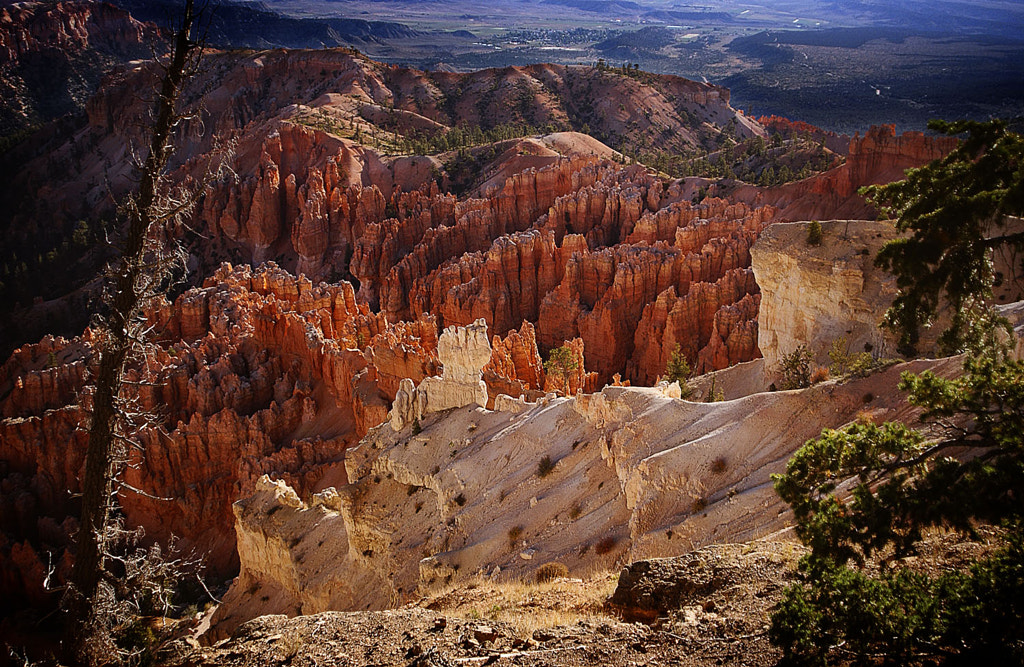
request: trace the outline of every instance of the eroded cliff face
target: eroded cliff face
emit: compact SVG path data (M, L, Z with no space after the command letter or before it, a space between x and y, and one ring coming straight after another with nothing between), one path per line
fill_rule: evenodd
M135 452L124 480L154 497L175 499L172 503L125 491L120 498L128 524L144 527L149 538L164 541L172 534L182 537L185 545L206 553L213 575L230 573L236 560L229 505L267 471L287 480L305 492L345 480L340 453L366 429L353 406L377 404L381 418L388 407L380 395L365 395L352 381L370 365L362 352L343 344L345 338L370 340L386 322L356 304L351 285L315 286L269 266L257 271L225 267L205 287L185 293L173 304L166 303L150 315L162 338L141 364L131 369L126 379L145 383L138 388L141 406L158 414L164 431L145 430L138 435L145 453ZM70 341L50 340L20 349L4 367L0 448L5 465L5 531L16 521L27 543L60 551L66 544L67 522L77 514L74 494L78 492L91 388L85 385L93 362L91 333Z
M828 352L834 342L845 343L846 351L855 354L869 351L875 359L899 358L897 336L880 325L897 292L896 278L873 262L883 244L900 237L892 222L856 220L834 220L821 223L823 241L815 247L807 243L808 222L774 224L766 229L751 249L752 267L761 292L758 336L765 369L769 376L777 377L780 359L802 345L811 352L817 364L827 367L830 363ZM929 327L921 329L916 354L923 356L943 354L937 338L951 323L952 313L947 301L940 299L936 321ZM1008 319L1015 327L1020 324L1017 302L1024 297L1020 284L1014 280L1004 280L996 291L993 302L1005 305ZM991 257L995 275L1013 276L1020 266L1010 256L998 251Z
M553 205L554 200L589 184L581 168L560 163L575 160L597 162L617 154L596 139L569 131L584 124L617 143L627 136L678 148L724 141L722 128L728 125L743 137L764 133L760 127L728 106L728 90L672 77L653 76L643 82L587 67L535 66L463 74L427 73L376 63L347 50L271 51L211 53L183 96L188 104L202 97L203 113L176 136L171 181L203 191L198 207L176 232L186 243L197 283L211 275L222 262L257 265L268 260L314 281L358 280L360 300L392 318L412 319L419 313L406 292L442 264L467 252L485 252L501 235L529 229ZM0 216L4 245L27 250L45 229L52 238L69 237L80 219L97 227L113 202L133 188L131 147L143 145L148 109L136 91L151 89L158 70L145 63L111 77L87 105L88 124L72 127L19 168ZM503 123L553 125L565 131L468 148L467 154L480 176L472 197L455 201L445 169L461 159L455 150L435 155L409 155L407 143L441 135L456 127L488 130ZM22 300L23 312L0 323L0 341L9 349L51 331L29 314L44 311L32 293ZM46 299L63 296L94 274L85 264L102 265L102 253L91 253L67 285L48 285ZM77 332L85 323L74 308L63 311L62 331ZM502 335L522 324L521 318L495 334ZM593 237L591 243L610 244L614 241ZM637 213L632 201L622 215Z
M485 325L479 323L467 340L439 337L432 317L396 323L358 303L350 283L316 284L268 264L257 270L225 265L201 288L193 289L148 313L158 341L126 377L139 385L140 404L160 417L163 431L145 430L137 436L143 446L124 475L127 482L155 498L124 491L119 498L128 525L144 527L148 539L166 541L172 533L205 555L212 576L229 576L237 565L230 504L251 492L261 474L285 480L304 496L346 482L343 451L371 428L385 421L402 382L420 382L441 370L469 388L480 403L514 385L530 396L544 388L535 341L528 335L494 339L499 353L492 355ZM4 592L9 600L42 599L46 552L54 552L62 569L70 562L62 556L74 529L91 391L92 337L89 331L72 341L52 337L18 350L0 369L0 460L4 461L1 553L5 563ZM465 404L451 401L447 384L430 393L429 412ZM484 365L493 388L481 380Z
M134 59L147 58L167 46L156 26L135 21L126 11L107 3L77 1L48 3L33 2L7 3L0 11L0 135L12 134L32 124L49 121L71 111L80 111L88 98L97 88L107 69Z
M905 171L943 157L955 148L958 139L954 137L929 137L920 132L910 131L897 135L894 125L872 126L864 136L857 135L850 140L846 161L841 166L803 180L768 189L742 187L730 195L734 199L751 202L771 204L779 209L781 219L789 221L843 219L876 219L878 212L857 191L862 186L887 183L903 179Z
M877 358L897 357L895 336L880 327L884 314L896 296L896 281L891 274L875 266L874 259L884 243L898 236L892 223L856 220L821 222L823 237L820 245L812 246L807 243L808 222L775 224L765 231L751 250L753 269L762 293L759 321L759 344L766 370L771 374L777 373L781 358L803 345L811 352L817 364L829 366L828 352L833 342L844 338L851 353L869 351Z
M577 337L584 341L586 370L597 373L598 386L618 374L637 384L650 384L660 375L677 344L698 370L710 370L756 357L757 288L749 268L749 247L777 212L770 207L752 208L712 198L695 205L684 199L677 183L668 187L638 167L623 168L591 161L576 161L558 165L571 174L569 193L562 195L526 230L501 235L482 251L465 253L463 244L441 254L448 260L428 262L411 255L404 261L411 270L395 269L401 276L391 294L409 295L413 313L431 313L446 325L468 323L483 317L493 334L503 335L527 321L533 323L540 348L545 352ZM453 228L449 235L461 240L469 236ZM467 227L486 229L486 225L467 220ZM554 170L555 166L537 172L537 179ZM431 237L434 248L442 247L438 237ZM400 296L388 302L405 305Z
M599 393L525 403L498 398L495 412L474 405L424 417L417 433L410 424L397 431L390 422L374 429L345 456L349 484L337 489L337 499L300 504L286 488L268 481L235 507L242 573L218 611L212 638L224 636L240 623L258 614L335 609L373 609L400 604L420 589L455 582L473 576L523 578L545 562L561 561L573 572L585 572L643 558L681 554L708 543L756 539L786 527L788 519L769 482L798 446L827 426L838 426L863 413L876 420L909 418L913 415L894 388L900 373L931 368L940 374L957 373L958 359L911 362L847 384L827 383L796 392L762 393L723 403L691 403L673 398L673 387L607 387ZM373 586L347 593L350 582L373 582ZM544 475L538 465L547 456L553 465ZM320 554L335 554L329 568Z

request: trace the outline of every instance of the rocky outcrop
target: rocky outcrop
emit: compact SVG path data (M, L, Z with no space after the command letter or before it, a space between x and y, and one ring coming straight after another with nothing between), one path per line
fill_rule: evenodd
M252 495L234 504L235 530L241 569L232 587L213 616L216 631L205 636L209 641L229 636L240 623L258 615L273 614L300 615L341 608L382 609L397 601L398 595L385 593L392 585L378 570L368 565L374 554L357 548L347 530L343 498L332 488L314 495L307 505L290 486L264 476L257 481Z
M400 430L413 423L419 423L426 415L472 404L486 406L488 402L488 389L482 378L484 368L491 360L491 350L487 337L487 325L482 319L469 326L446 328L438 341L438 357L443 367L442 377L427 377L414 389L411 380L405 378L399 387L389 419L393 429Z
M793 557L780 550L771 549L770 543L761 542L762 550L750 559L746 555L754 550L754 545L711 545L680 557L648 559L631 563L621 570L615 590L607 604L626 620L650 624L672 612L697 605L716 591L734 591L742 586L743 580L756 579L778 589L780 582L794 578ZM786 543L785 551L801 553L804 549L796 544ZM768 591L761 590L757 595L764 596ZM709 612L714 610L713 605L707 605Z
M777 372L780 359L803 344L814 355L817 364L829 365L828 352L833 342L844 339L849 352L869 351L877 357L895 357L895 339L878 325L896 293L895 277L874 266L874 257L885 242L896 237L895 228L889 223L865 221L832 221L822 223L823 239L821 245L811 246L806 242L808 223L777 224L767 229L751 250L753 272L762 291L758 326L759 345L768 373Z
M785 220L876 219L878 212L857 191L862 186L887 183L904 179L904 171L943 157L955 148L958 140L954 137L929 137L920 132L906 132L898 136L893 125L874 126L862 137L858 135L851 139L847 158L844 164L821 174L796 182L765 190L751 187L738 190L730 198L751 202L768 203L780 209L780 218Z
M483 369L483 373L488 389L490 408L498 393L511 397L532 396L544 386L544 371L542 361L538 351L534 326L529 321L524 321L519 330L509 332L505 338L495 336L492 341L492 353L490 359Z
M67 2L45 3L6 3L0 11L0 136L5 136L33 124L52 120L70 111L80 111L89 95L95 91L109 67L135 59L148 58L167 45L156 26L138 22L124 10L104 2Z
M257 546L241 551L243 576L233 586L219 615L234 624L270 610L247 604L246 591L261 591L259 598L288 601L272 607L275 614L330 607L345 610L398 605L414 597L418 590L476 576L523 578L545 562L560 561L574 574L639 559L680 554L716 542L745 541L773 533L788 524L783 505L770 487L770 474L781 471L794 450L826 426L837 426L868 410L875 419L911 419L914 415L894 386L901 372L931 368L944 376L958 371L959 359L908 363L844 384L826 383L794 392L766 392L719 404L678 401L676 385L651 388L607 387L599 393L519 404L515 410L492 412L474 405L424 416L419 428L381 425L345 454L349 485L338 488L336 506L325 500L297 507L294 496L279 486L261 482L258 493L236 505L238 544ZM347 599L334 593L348 582L382 582L361 587ZM324 561L334 559L329 575Z

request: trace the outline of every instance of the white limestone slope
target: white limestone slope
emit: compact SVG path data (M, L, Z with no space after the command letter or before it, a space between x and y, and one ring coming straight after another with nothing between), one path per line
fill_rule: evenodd
M786 528L785 508L771 489L770 474L781 471L797 447L824 427L842 425L862 412L877 420L909 417L894 387L901 371L931 367L944 374L955 373L960 362L953 359L905 364L867 378L841 384L830 382L800 391L761 393L722 403L692 403L668 397L664 388L607 387L598 394L542 400L535 404L502 402L510 411L492 411L473 405L424 416L419 434L409 425L396 431L389 422L374 429L346 458L350 484L338 490L337 498L317 498L307 507L267 480L254 496L235 505L242 573L218 614L220 634L258 614L384 608L414 597L419 589L455 581L477 573L502 577L522 577L548 561L562 561L574 574L615 566L640 558L681 554L708 543L752 540ZM552 473L540 477L537 465L546 456L555 464Z
M484 324L446 331L438 341L444 376L426 379L417 387L404 380L387 422L371 430L358 446L346 452L347 485L303 502L284 486L264 479L253 496L235 505L241 573L215 618L214 637L259 614L374 609L398 605L425 589L479 574L494 577L526 577L545 562L560 561L577 575L647 557L678 555L710 543L747 541L787 530L787 509L772 490L771 478L806 440L856 419L913 421L914 414L896 388L901 372L930 370L947 377L960 372L960 358L921 360L889 367L866 378L825 382L803 390L764 392L780 357L805 344L826 364L830 341L844 336L855 353L867 343L877 354L890 355L893 343L875 328L894 293L892 280L874 267L872 258L892 228L872 221L825 222L822 246L806 245L806 223L772 225L751 252L762 294L760 329L764 359L716 373L714 389L735 400L712 403L683 402L675 385L649 388L607 387L599 393L527 403L499 395L490 411L479 372L491 354ZM705 377L698 393L709 393L712 381ZM547 459L554 465L547 475L540 466Z
M892 223L867 221L830 221L821 223L823 236L820 246L810 246L807 241L808 222L774 224L766 230L751 249L752 265L762 296L758 320L758 337L766 371L770 374L776 370L782 357L793 352L800 345L806 345L820 365L829 365L828 350L834 340L845 337L851 352L858 353L868 349L876 356L895 357L895 338L879 327L883 316L896 294L895 277L874 266L874 259L883 244L897 236Z

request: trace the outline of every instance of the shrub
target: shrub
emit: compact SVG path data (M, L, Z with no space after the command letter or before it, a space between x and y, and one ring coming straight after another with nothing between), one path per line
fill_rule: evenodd
M782 648L787 664L832 664L833 658L858 664L917 664L930 659L966 664L1022 664L1024 660L1024 509L1016 492L1024 486L1024 363L982 356L965 360L962 377L947 381L927 371L919 376L905 374L900 385L928 425L927 435L897 422L877 424L863 418L840 430L824 430L819 438L806 442L789 463L785 474L773 476L776 492L793 508L797 536L811 551L800 561L798 582L788 587L772 615L770 640ZM939 526L956 528L969 538L979 523L1003 525L1002 544L993 554L964 568L924 572L908 568L901 559L916 552L925 530ZM978 455L962 461L949 457L947 452L970 446ZM874 560L882 560L880 569L867 567Z
M697 514L703 512L707 508L708 504L708 499L702 496L698 498L694 499L692 506L692 513Z
M521 525L516 525L509 529L508 533L508 537L510 545L514 545L519 539L523 535L524 529Z
M597 542L597 543L594 547L595 553L599 555L604 555L611 552L616 545L618 540L615 536L606 536Z
M782 386L784 390L803 388L810 386L812 356L805 346L801 345L792 352L781 358Z
M461 493L456 496L454 500L456 504L460 506L464 506L467 500L464 494Z
M556 466L556 462L553 461L549 455L544 455L538 463L537 472L537 477L544 478L553 472Z
M876 359L868 352L862 352L852 357L850 362L849 371L850 375L857 377L865 377L884 364Z
M550 562L544 564L537 570L535 575L537 583L543 583L551 581L555 579L568 577L569 572L567 566L558 562Z
M806 244L813 246L818 246L822 243L823 235L822 227L819 221L815 220L808 225Z
M838 377L844 376L848 369L851 357L848 340L844 337L839 337L831 342L830 348L828 354L830 361L830 370L832 374Z
M720 456L715 458L711 465L711 472L714 474L720 474L724 473L727 469L727 462L725 458Z
M574 521L580 517L582 513L582 506L578 503L572 507L569 513L569 518Z
M810 384L816 384L828 380L829 376L829 369L825 367L818 367L811 373L810 380Z

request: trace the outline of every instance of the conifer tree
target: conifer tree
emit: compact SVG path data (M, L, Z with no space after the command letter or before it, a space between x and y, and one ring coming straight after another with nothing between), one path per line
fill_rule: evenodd
M1024 248L1024 231L1020 217L1024 212L1024 137L1010 130L1006 121L996 120L988 122L962 121L956 122L930 121L929 128L950 135L967 135L957 148L944 158L907 172L906 180L861 190L884 213L896 219L897 229L910 234L886 243L875 263L895 273L899 292L886 318L886 325L899 333L904 351L914 352L921 327L934 321L940 309L940 299L945 299L951 314L951 325L939 340L950 353L978 345L988 320L994 277L991 258L992 250L1003 247Z
M177 108L180 92L198 64L201 48L193 36L198 18L193 0L186 1L154 103L150 141L145 159L140 168L138 192L121 206L126 232L121 257L111 269L105 294L109 310L96 324L95 354L98 360L82 486L82 504L73 570L62 604L68 615L66 646L71 660L85 665L114 660L105 647L93 645L94 633L106 624L99 606L99 591L105 572L117 477L124 464L129 429L133 418L131 397L125 395L123 377L127 365L142 349L146 328L142 311L148 301L165 289L173 262L162 242L161 224L189 210L188 202L171 200L162 179L173 148L170 138L183 119Z

